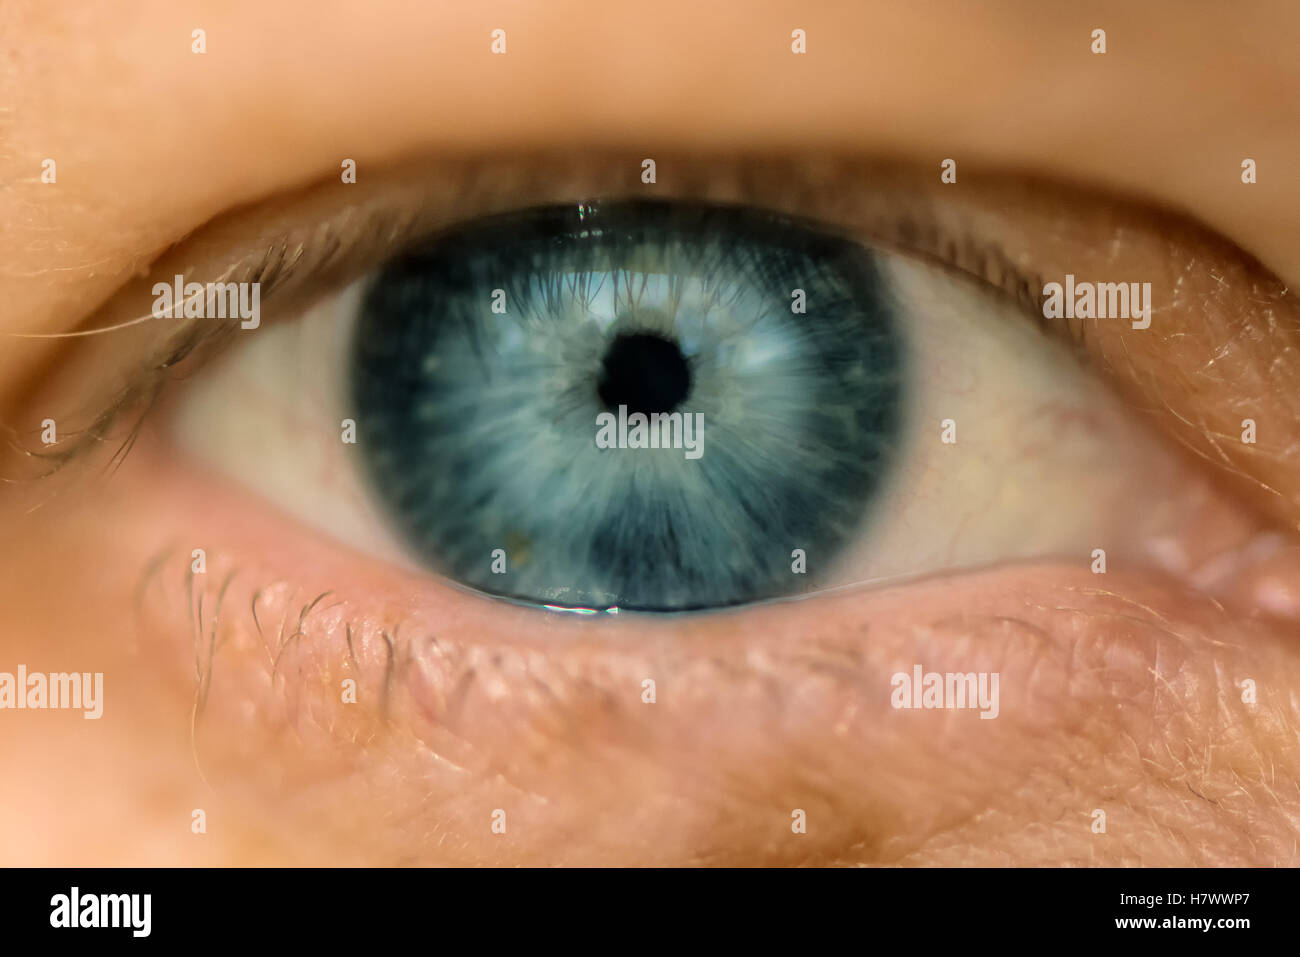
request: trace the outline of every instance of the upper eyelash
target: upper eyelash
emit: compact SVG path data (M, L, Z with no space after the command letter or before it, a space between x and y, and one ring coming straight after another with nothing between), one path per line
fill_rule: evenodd
M944 264L970 274L1008 297L1027 312L1046 330L1047 325L1042 313L1042 295L1038 292L1044 284L1043 274L1036 272L1027 272L1014 263L999 244L981 242L968 235L956 239L944 235L936 224L910 218L900 221L898 228L904 244L915 253L924 253Z
M427 240L438 229L411 234L419 214L406 208L383 207L369 214L345 241L342 224L355 225L355 221L320 221L305 233L289 231L273 242L208 274L186 278L198 282L258 282L264 302L291 286L300 288L325 277L334 285L359 250L382 249L381 262ZM179 345L173 342L144 364L131 381L94 414L92 422L54 452L26 448L14 428L7 428L11 448L30 458L39 458L54 464L33 478L44 479L104 444L125 415L134 416L126 435L110 457L110 468L119 468L153 407L165 392L169 376L180 363L203 348L212 353L214 344L232 334L227 325L199 322ZM913 214L901 214L865 233L855 232L858 242L896 247L905 254L924 256L976 278L1046 327L1041 310L1042 276L1017 267L998 243L982 241L968 233L957 235L946 230L936 221ZM697 198L689 191L671 197L672 201ZM761 207L761 198L750 205Z
M185 359L211 337L209 332L194 326L190 334L171 346L161 357L150 363L112 398L111 402L100 410L88 425L72 432L72 440L60 442L53 450L33 450L21 442L19 431L7 424L3 426L10 451L24 459L48 463L45 469L25 478L5 475L0 480L10 484L46 479L108 440L118 420L131 409L138 409L140 413L112 454L105 468L111 472L119 468L138 437L146 416L161 395L166 384L166 372Z
M11 483L46 479L109 440L110 434L125 415L135 413L126 436L115 448L106 467L110 472L119 468L137 439L145 420L165 390L170 372L200 349L230 338L233 332L228 326L206 323L190 323L181 337L144 363L138 373L97 411L89 424L72 432L70 441L61 441L55 449L31 449L21 441L18 430L7 424L2 426L11 452L26 459L49 463L44 470L23 479L16 476L0 476L0 481ZM288 242L271 246L253 265L236 263L207 281L258 282L270 293L295 276L306 251L305 243L292 246ZM329 256L321 256L312 269L321 269L329 264ZM139 320L101 330L105 334ZM341 245L336 242L327 252L337 252Z

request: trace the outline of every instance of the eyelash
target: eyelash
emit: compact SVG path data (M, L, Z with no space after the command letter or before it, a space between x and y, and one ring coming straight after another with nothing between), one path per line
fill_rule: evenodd
M425 211L384 207L364 221L362 230L345 241L336 222L317 223L306 238L284 238L254 255L226 263L206 275L185 276L188 282L260 282L263 303L273 323L293 320L273 317L281 292L292 286L295 306L305 306L329 289L298 292L327 276L329 288L341 285L365 269L418 246L448 226L418 229ZM10 427L10 445L26 459L38 461L45 467L34 475L21 476L20 467L3 470L11 481L45 480L71 463L93 458L91 452L108 444L115 445L104 467L108 473L120 467L156 405L167 392L170 380L189 374L225 348L238 334L236 326L198 319L128 378L128 384L99 405L85 426L64 433L73 436L53 449L31 449L22 441L18 430ZM1064 326L1056 330L1043 319L1041 305L1042 276L1021 270L998 244L982 241L970 233L954 233L926 216L924 207L875 223L870 231L853 233L856 241L932 261L971 277L1011 302L1042 328L1058 333L1067 332L1076 345L1081 338ZM91 328L75 335L93 340L125 324L120 322L96 328L94 320L121 310L113 308L129 290L147 289L169 269L159 269L144 278L137 277L83 323ZM708 185L673 194L673 200L707 199ZM112 436L129 416L123 437L115 442ZM763 209L763 196L754 195L752 204ZM747 182L742 191L753 192L756 185ZM578 203L584 194L570 197Z
M219 581L213 603L205 618L205 588L197 588L190 557L176 545L159 551L148 563L135 591L137 614L142 616L151 591L156 584L165 603L183 593L192 627L195 674L194 715L196 722L203 717L210 686L213 660L220 649L221 622L228 621L235 608L227 613L227 594L246 572L231 568L218 577L203 576L203 580ZM287 583L274 581L253 589L246 613L255 633L268 651L270 675L274 678L282 656L292 642L306 637L327 612L338 607L339 603L321 604L335 592L326 590L303 602L291 593L279 600L279 622L275 629L276 640L274 646L267 642L267 628L274 616L267 614L266 606L271 604L269 594ZM378 682L381 715L386 716L388 696L399 662L396 650L403 627L402 621L377 629L366 628L360 620L342 621L349 663L358 676L362 676L355 650L356 643L375 636L387 647L385 672ZM164 611L162 620L171 620L171 616ZM169 583L178 593L169 592Z

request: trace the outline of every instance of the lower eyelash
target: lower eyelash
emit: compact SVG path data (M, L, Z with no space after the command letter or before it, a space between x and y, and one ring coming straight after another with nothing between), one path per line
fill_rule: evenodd
M275 687L297 644L323 631L342 635L346 661L359 685L364 683L363 698L375 701L379 716L386 720L392 687L409 662L412 646L429 644L405 637L412 630L403 616L390 617L381 626L372 618L350 617L337 611L349 603L329 600L337 593L328 590L308 596L283 578L252 587L257 573L250 567L232 566L217 553L202 552L203 571L195 573L195 553L175 544L157 552L146 565L136 588L135 607L142 631L152 631L158 619L173 623L188 620L193 658L194 704L192 732L201 724L223 647L231 634L255 634L264 651L267 677ZM364 671L357 650L376 643L385 650L381 672ZM162 630L169 640L175 637L172 626Z

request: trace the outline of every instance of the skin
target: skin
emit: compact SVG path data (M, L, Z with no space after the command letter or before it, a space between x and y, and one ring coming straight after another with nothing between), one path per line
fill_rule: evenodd
M1294 544L1256 563L1242 539L1231 572L1209 587L1129 566L1099 580L1084 563L1029 562L723 616L656 622L574 622L470 598L420 574L361 556L176 455L161 435L148 431L111 481L75 485L35 512L30 487L0 493L5 541L22 543L0 555L0 669L105 671L108 700L100 722L58 712L1 712L0 767L0 842L6 864L463 863L1294 864L1300 813ZM23 38L5 53L0 160L0 325L14 333L72 329L167 248L217 215L336 174L341 156L356 158L362 176L415 154L505 156L541 149L622 151L634 176L641 156L753 153L899 157L937 175L939 159L1085 184L1187 212L1260 262L1225 253L1237 289L1266 267L1284 284L1300 282L1300 180L1287 174L1300 124L1279 120L1300 89L1291 43L1300 12L1281 3L1227 11L1160 3L1046 12L1041 4L821 5L792 14L765 4L586 4L420 5L222 4L219 10L140 1L127 12L11 3L0 16L0 34ZM1289 533L1296 528L1295 315L1277 287L1264 283L1275 320L1262 338L1204 296L1202 335L1139 338L1117 332L1091 346L1111 381L1143 414L1174 411L1168 433L1219 481L1213 511L1244 516L1230 525ZM1004 694L998 719L890 708L890 675L919 661L938 671L998 671ZM51 340L16 340L0 353L4 422L40 421L38 392L59 359ZM1243 410L1256 410L1275 438L1256 454L1225 443ZM198 638L187 574L189 541L210 544ZM221 581L235 572L212 643L204 646ZM1078 261L1062 239L1041 266L1061 272ZM490 29L508 30L508 56L489 55ZM58 186L39 183L41 158L58 160ZM341 708L337 688L356 677L360 702ZM1110 53L1087 52L1093 27L1106 27ZM808 55L789 54L792 27L808 30ZM208 54L189 52L193 27L207 29ZM1241 184L1240 160L1256 159L1260 182ZM508 809L508 834L490 833L495 808ZM808 812L808 834L791 834L793 808ZM653 708L640 700L644 677L659 687ZM193 809L206 811L206 834L191 833ZM1235 373L1206 376L1216 353ZM1255 703L1241 700L1245 678L1259 686ZM1106 834L1092 832L1095 810L1107 812ZM299 611L330 590L311 617Z

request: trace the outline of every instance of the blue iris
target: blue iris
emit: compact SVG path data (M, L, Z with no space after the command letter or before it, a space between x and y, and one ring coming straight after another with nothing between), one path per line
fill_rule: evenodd
M787 217L748 208L695 203L641 201L542 207L479 220L439 235L383 265L364 294L349 362L361 453L374 493L399 536L434 569L476 590L528 602L576 607L677 611L734 605L800 592L823 581L866 521L899 444L904 359L894 308L873 253L853 241Z

